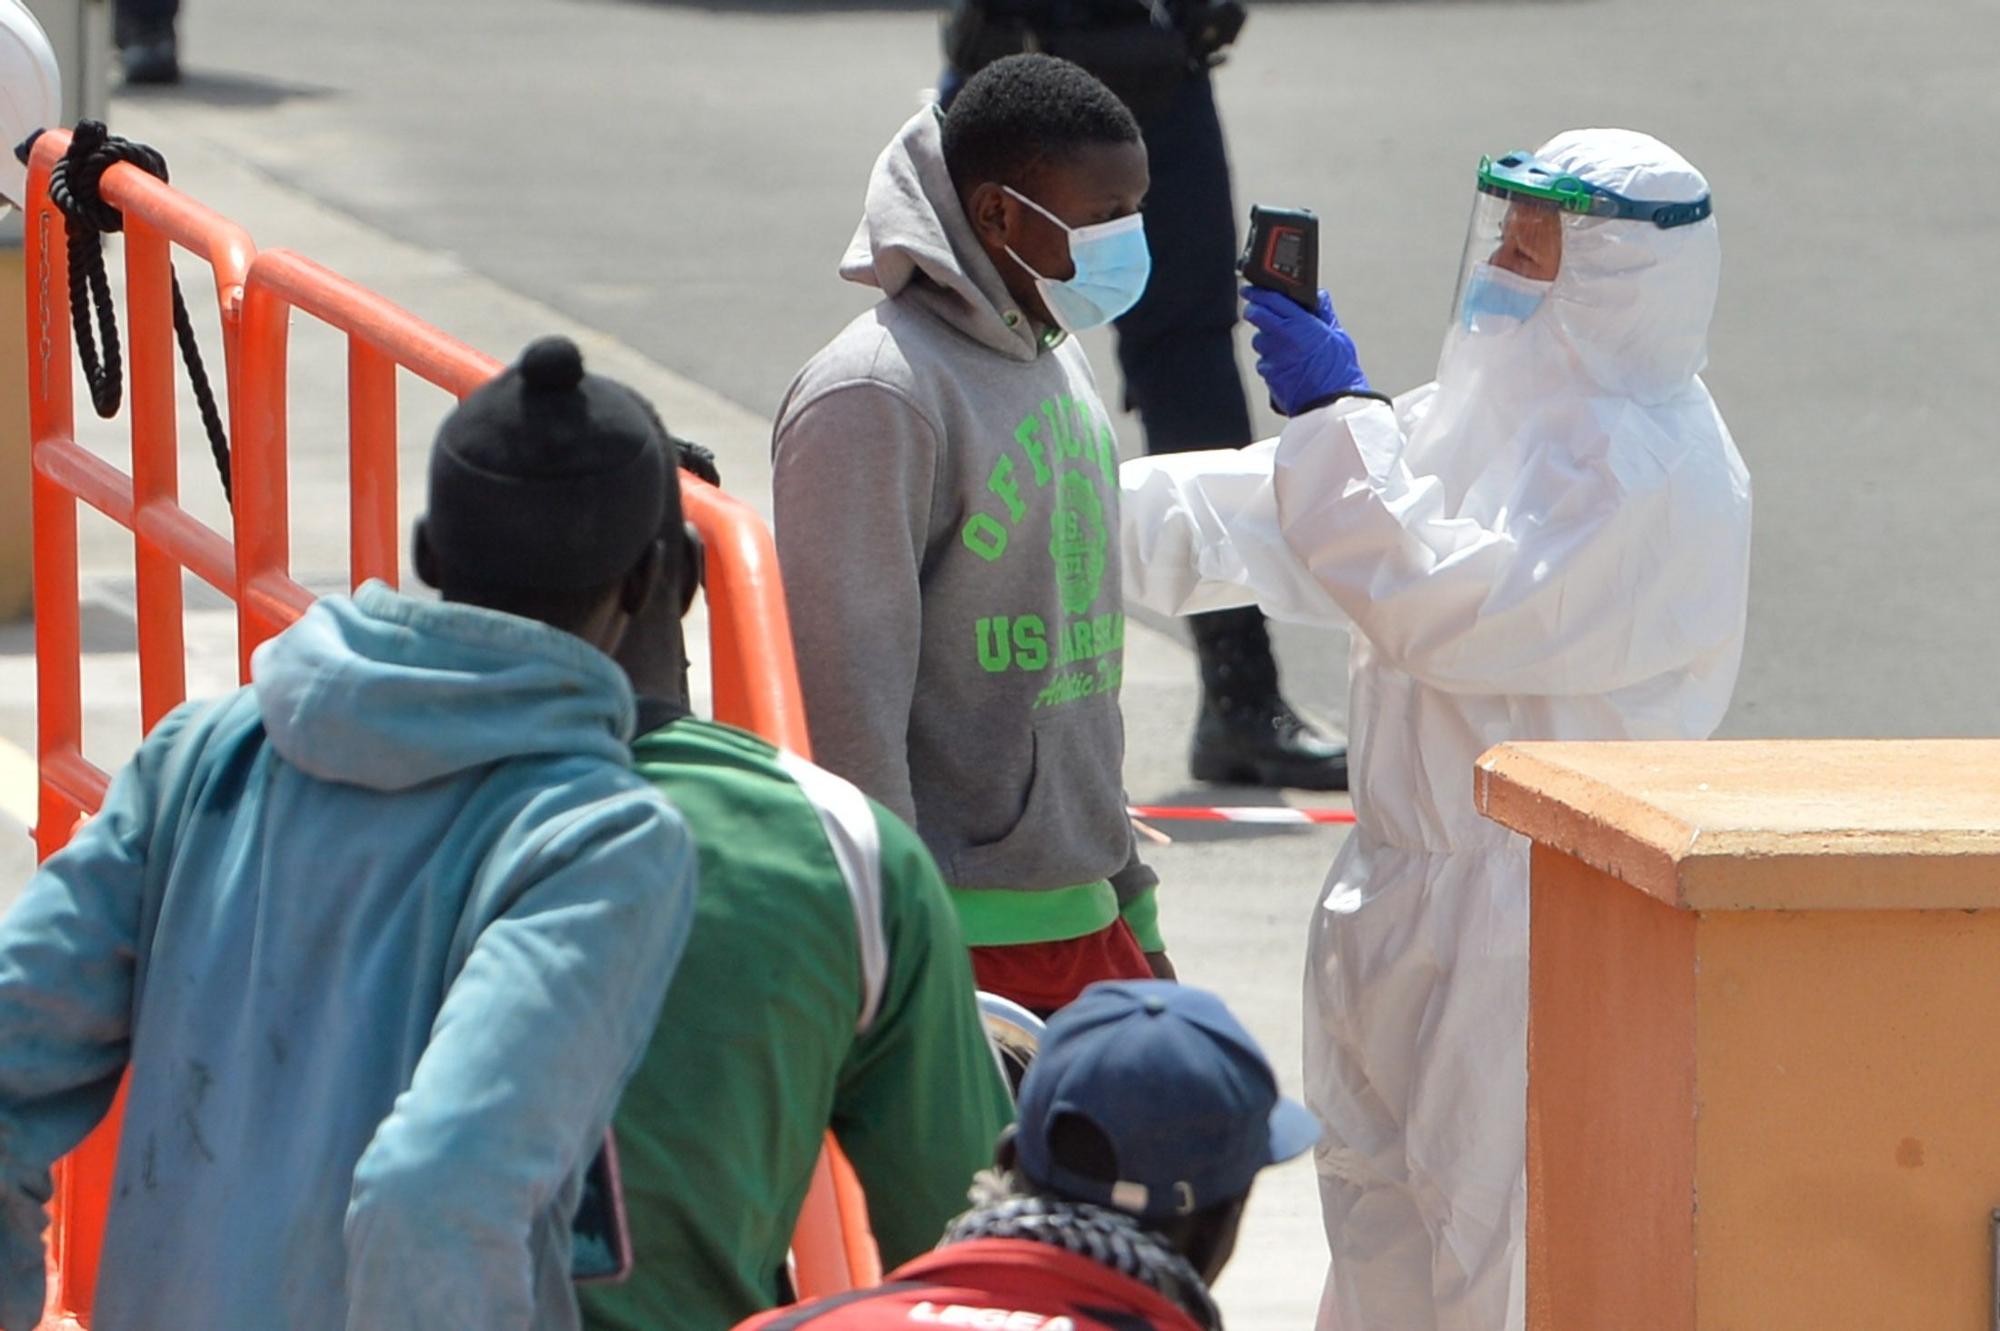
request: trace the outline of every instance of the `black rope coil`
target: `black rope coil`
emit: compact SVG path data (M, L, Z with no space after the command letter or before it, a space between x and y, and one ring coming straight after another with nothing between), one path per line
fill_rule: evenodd
M123 231L123 215L101 197L101 182L107 169L126 162L164 182L169 179L165 160L155 149L110 134L102 122L84 119L76 124L68 151L51 172L49 197L65 218L69 266L71 320L78 355L97 415L107 419L116 415L122 403L124 371L116 315L102 254L102 235ZM231 496L230 455L226 432L178 282L170 267L175 334L226 498Z

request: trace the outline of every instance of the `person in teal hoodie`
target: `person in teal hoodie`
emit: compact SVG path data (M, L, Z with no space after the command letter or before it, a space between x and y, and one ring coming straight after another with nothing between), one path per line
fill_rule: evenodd
M416 569L444 603L409 598L379 583L322 601L254 653L250 686L170 713L117 776L99 813L36 875L0 928L0 1328L25 1331L41 1317L48 1168L102 1119L126 1070L130 1083L96 1299L96 1324L109 1328L572 1328L579 1318L570 1280L570 1224L585 1169L649 1035L691 924L694 864L684 826L629 762L635 700L608 654L677 551L656 541L660 508L675 480L657 425L637 393L584 371L574 344L546 338L446 418L431 453L429 513L416 532Z

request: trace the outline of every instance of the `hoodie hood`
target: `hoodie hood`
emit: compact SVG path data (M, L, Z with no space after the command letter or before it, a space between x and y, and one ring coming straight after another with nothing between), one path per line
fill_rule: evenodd
M410 788L470 769L518 757L583 755L629 765L628 741L634 724L634 701L624 674L612 660L579 638L531 620L465 605L420 601L372 581L351 597L322 597L294 626L260 646L252 656L253 689L270 743L287 762L315 778L391 792Z
M998 272L977 241L942 156L940 110L932 105L916 113L878 157L867 190L864 215L839 268L843 279L881 289L887 296L911 299L967 337L1013 360L1032 361L1043 347L1031 318L1014 303Z

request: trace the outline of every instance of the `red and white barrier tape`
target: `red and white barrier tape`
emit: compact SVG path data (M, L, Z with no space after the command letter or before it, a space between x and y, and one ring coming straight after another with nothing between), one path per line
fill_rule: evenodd
M1191 821L1278 825L1337 825L1355 823L1355 813L1349 809L1327 808L1296 808L1288 806L1131 806L1129 812L1132 817L1148 821Z

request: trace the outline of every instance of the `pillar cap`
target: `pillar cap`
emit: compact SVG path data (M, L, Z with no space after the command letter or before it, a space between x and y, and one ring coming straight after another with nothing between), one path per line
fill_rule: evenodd
M1488 751L1475 766L1475 799L1480 813L1672 905L1699 911L1822 909L1983 909L2000 907L2000 740L1509 743Z

